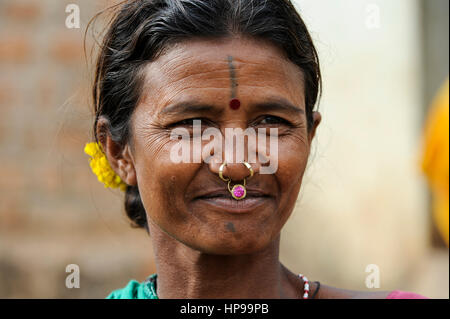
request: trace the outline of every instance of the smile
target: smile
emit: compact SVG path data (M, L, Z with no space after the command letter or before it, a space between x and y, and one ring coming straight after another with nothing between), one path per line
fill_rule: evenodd
M273 201L273 197L258 191L248 190L245 198L238 201L232 198L229 192L225 191L221 191L213 192L197 197L193 200L198 203L197 204L209 206L214 209L230 213L239 214L249 213L254 211L264 205L267 205L269 201Z

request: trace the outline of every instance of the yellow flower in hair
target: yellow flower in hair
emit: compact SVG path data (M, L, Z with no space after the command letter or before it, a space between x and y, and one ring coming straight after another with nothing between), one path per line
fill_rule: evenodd
M119 188L125 192L127 184L122 181L121 179L114 171L111 167L105 155L100 146L98 142L87 143L83 151L92 158L89 159L91 169L101 183L103 183L105 187L115 188Z

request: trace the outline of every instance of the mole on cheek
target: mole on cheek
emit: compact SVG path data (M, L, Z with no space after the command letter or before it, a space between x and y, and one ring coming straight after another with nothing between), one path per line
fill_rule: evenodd
M230 231L234 233L236 231L233 223L232 222L228 222L226 225L226 228Z

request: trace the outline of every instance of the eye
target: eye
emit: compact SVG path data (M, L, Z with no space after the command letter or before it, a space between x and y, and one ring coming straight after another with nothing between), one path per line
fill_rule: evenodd
M200 121L201 125L205 125L207 122L208 121L202 118L191 118L189 119L185 119L178 122L174 123L170 125L171 127L184 126L194 126L194 121Z
M268 125L284 125L291 126L291 123L288 121L284 119L277 116L269 115L265 115L259 122L259 124Z

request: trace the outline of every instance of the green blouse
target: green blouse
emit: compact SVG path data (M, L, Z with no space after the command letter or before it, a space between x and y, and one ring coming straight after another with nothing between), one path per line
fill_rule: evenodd
M150 276L140 284L137 280L132 280L123 288L115 290L108 295L105 299L159 299L156 293L156 284L157 274L155 273ZM428 298L418 294L396 290L390 293L385 299L428 299ZM313 293L312 300L316 294L318 289Z
M108 295L105 299L158 299L156 292L156 282L157 274L155 273L150 276L140 284L137 280L132 280L123 288L115 290Z

